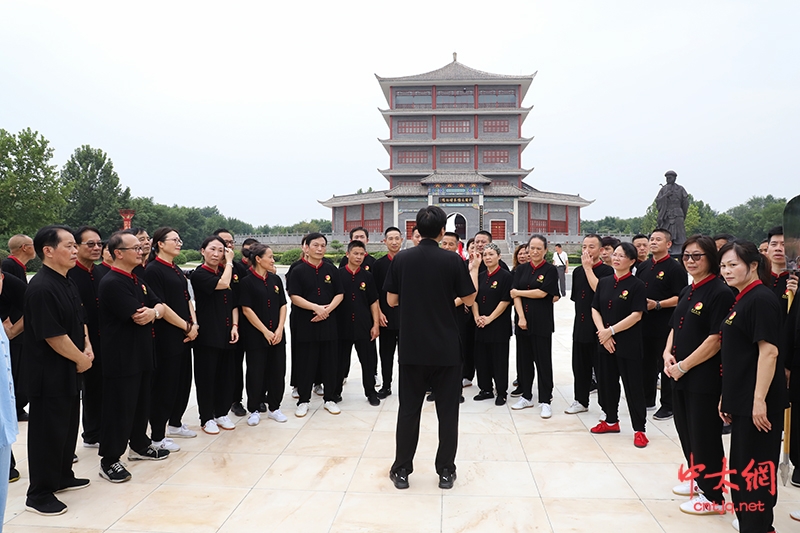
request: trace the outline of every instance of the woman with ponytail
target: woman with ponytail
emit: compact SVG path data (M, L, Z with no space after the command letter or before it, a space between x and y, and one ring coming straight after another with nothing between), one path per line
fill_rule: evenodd
M286 422L287 418L280 410L280 403L284 390L286 363L286 344L284 334L284 329L286 318L286 295L280 277L273 273L275 262L272 249L264 244L255 244L247 251L250 267L250 274L241 281L239 302L245 319L242 323L246 345L247 372L246 377L247 409L250 413L247 422L251 427L257 425L260 420L259 406L266 392L267 398L267 417L279 422Z
M752 242L734 241L724 245L719 251L721 273L729 285L739 291L731 308L721 323L722 393L719 409L721 419L732 425L730 452L730 482L739 488L731 491L738 521L734 526L741 531L768 532L774 531L772 524L777 495L775 482L779 459L785 397L785 381L783 368L778 362L781 323L783 319L778 299L769 288L770 272L764 257ZM705 465L712 472L724 465ZM767 483L760 483L762 469L766 474Z

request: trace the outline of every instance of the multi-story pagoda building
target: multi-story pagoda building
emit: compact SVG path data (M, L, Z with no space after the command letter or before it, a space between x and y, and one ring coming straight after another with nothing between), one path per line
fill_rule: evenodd
M545 233L574 234L580 233L580 208L592 203L576 195L539 191L523 181L533 171L522 167L522 153L532 139L522 136L522 125L532 108L521 105L535 75L521 76L492 74L473 69L457 62L455 53L453 62L437 70L422 74L392 78L376 76L388 103L388 109L380 110L389 128L389 138L380 141L389 155L389 168L379 171L390 184L387 190L336 196L320 203L332 209L333 234L342 234L360 225L379 235L388 226L397 226L409 235L418 210L427 205L440 205L448 214L448 229L453 229L464 238L484 229L491 231L494 239L505 240L513 234Z

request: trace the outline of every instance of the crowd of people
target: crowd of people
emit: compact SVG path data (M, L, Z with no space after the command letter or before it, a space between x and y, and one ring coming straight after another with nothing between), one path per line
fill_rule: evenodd
M439 333L429 343L449 339L438 351L454 359L442 365L458 374L462 389L477 381L476 401L490 400L518 411L538 406L541 419L552 418L554 304L567 295L565 273L572 272L571 299L575 308L572 341L573 401L564 414L586 413L593 392L605 416L589 431L596 435L620 433L619 404L623 388L636 448L646 448L648 411L656 422L674 419L688 468L673 492L691 498L679 507L688 514L708 514L734 509L740 531L770 531L785 406L800 397L800 380L790 380L791 371L800 366L797 306L792 305L798 278L786 270L782 227L771 228L761 248L728 235L688 237L678 258L669 255L673 235L661 228L626 242L593 234L583 237L580 265L572 267L560 243L548 262L548 239L538 233L513 251L509 268L489 232L480 231L463 244L458 234L438 228L438 213L427 214L437 219L410 238L418 254L403 252L403 233L394 226L383 231L386 254L376 259L367 253L368 230L356 227L339 266L326 259L327 238L315 232L302 239L303 257L290 266L282 283L271 248L250 238L241 243L242 260L234 260L235 236L220 228L201 245L202 264L188 275L174 263L183 242L174 228L123 230L105 238L93 227L45 226L33 238L18 234L9 241L10 256L2 262L0 308L10 388L0 412L0 469L7 463L10 483L19 479L10 445L17 429L13 419L28 423L28 510L49 516L67 511L55 493L86 487L90 480L74 477L72 467L81 419L83 446L99 449L101 477L115 484L132 479L122 460L162 460L181 448L175 440L197 436L185 419L191 388L195 384L200 430L212 435L237 428L229 413L257 426L263 416L280 424L288 419L281 411L286 379L286 323L288 317L291 346L290 384L297 417L307 416L313 395L321 396L325 411L338 415L354 347L360 361L364 399L374 407L392 394L395 353L400 345L401 410L398 416L398 454L389 476L398 488L407 488L416 441L407 437L419 423L419 410L403 405L403 397L436 402L440 417L448 413L436 466L442 489L454 486L458 400L451 402L451 377L426 368L423 334L403 337L403 327L422 317ZM433 263L455 281L440 291L445 276L433 279L422 300L406 290ZM800 464L800 410L792 410L790 453L793 464ZM29 284L25 265L37 255L44 264ZM510 336L516 337L515 380L509 375ZM446 312L424 304L446 294ZM725 457L722 434L731 433L730 453ZM770 465L774 484L760 483ZM800 469L795 469L791 482L800 487ZM734 506L725 507L728 491Z

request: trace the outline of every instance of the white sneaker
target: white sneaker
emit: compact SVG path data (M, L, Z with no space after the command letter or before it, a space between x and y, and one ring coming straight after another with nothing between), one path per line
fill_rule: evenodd
M655 411L657 410L657 406L653 405L654 406L648 406L646 407L646 411L651 412L651 411Z
M291 397L296 399L299 398L299 393L296 386L292 388Z
M691 497L702 492L696 484L691 481L687 481L673 487L672 492L677 495L683 496L687 496Z
M737 531L740 531L738 518L737 518L733 520L731 524L733 528Z
M583 406L580 402L574 401L564 412L567 414L575 414L588 411L588 408Z
M219 428L217 424L214 420L208 420L202 427L204 432L211 435L215 435L219 434Z
M511 406L511 409L516 410L522 410L520 409L530 408L535 406L535 404L532 400L528 400L521 396L517 402Z
M790 513L790 518L794 519L792 520L800 521L800 511L794 511Z
M152 441L152 447L159 449L163 449L168 450L171 452L180 451L180 445L175 444L173 440L168 438L164 438L163 440L159 441Z
M680 510L686 514L697 515L703 515L720 514L725 512L724 508L717 504L708 500L703 494L698 494L680 505Z
M171 438L175 437L180 438L193 438L197 436L197 433L187 427L186 424L182 424L181 427L168 426L167 431L167 436Z
M99 448L99 442L91 443L84 441L83 443L83 447L88 448Z
M542 403L541 406L541 412L540 414L541 418L548 419L552 416L552 412L551 405L546 403Z
M472 381L466 378L462 379L462 388L464 387L468 387L473 385Z
M274 411L268 411L267 416L267 417L276 421L282 423L287 421L287 417L279 410L281 409L277 409Z
M328 401L324 403L324 408L330 413L334 415L337 415L341 413L341 411L336 402L330 401Z
M247 424L250 426L255 426L259 424L260 420L260 412L256 411L250 414L247 420Z
M220 417L214 419L218 426L222 429L227 430L231 430L235 429L235 424L231 421L227 415Z
M344 386L347 382L347 377L344 377L343 380L342 385Z
M378 374L375 374L374 379L376 388L380 388L381 386L381 382L379 377Z
M316 395L323 396L324 394L324 385L320 384L314 386L313 391Z
M306 416L307 413L309 408L309 402L304 402L306 403L302 403L298 404L296 409L295 416L298 417L302 417Z

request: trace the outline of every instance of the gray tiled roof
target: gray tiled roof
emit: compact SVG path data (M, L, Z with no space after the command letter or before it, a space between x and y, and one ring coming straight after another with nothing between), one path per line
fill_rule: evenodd
M480 171L480 174L488 176L526 176L532 172L534 168L526 169L484 169ZM378 169L379 172L386 177L393 176L429 176L432 171L423 169L419 170L382 169Z
M493 185L484 189L484 196L497 197L523 197L527 195L527 192L515 186L507 185Z
M435 172L420 180L420 183L425 184L450 183L481 183L486 184L491 183L491 179L486 177L475 171L467 172L449 172L433 171Z
M378 203L382 201L388 201L387 194L386 196L387 190L358 193L343 195L333 195L330 199L318 202L325 207L333 207L349 205L354 205L364 203Z
M595 200L587 200L578 195L540 191L523 182L523 191L528 194L520 199L523 201L550 203L565 205L574 205L584 207L592 204Z
M402 185L387 191L386 196L391 197L428 197L428 187L426 186Z
M422 147L426 146L469 145L510 145L523 144L527 146L534 138L530 138L518 137L510 135L507 137L498 137L477 139L471 138L439 138L435 140L428 139L420 140L404 140L396 138L390 139L378 139L380 143L386 146L418 146Z

